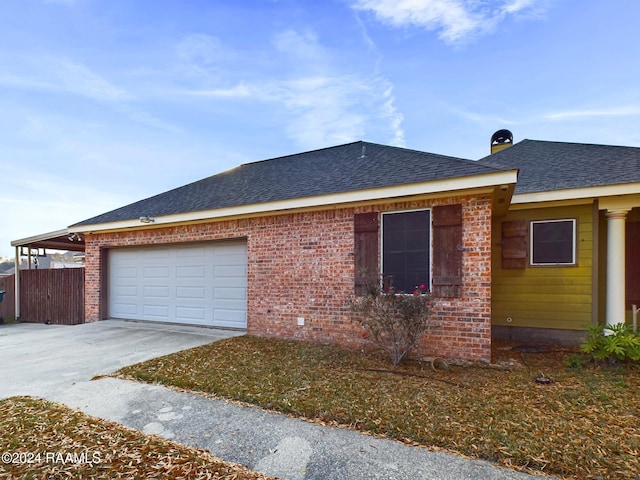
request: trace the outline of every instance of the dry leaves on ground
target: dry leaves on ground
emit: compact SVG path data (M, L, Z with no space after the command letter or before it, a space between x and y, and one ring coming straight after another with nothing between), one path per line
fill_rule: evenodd
M266 480L270 478L239 465L227 463L214 457L208 452L140 433L117 424L94 418L61 405L27 397L13 397L0 401L0 452L2 459L0 466L0 479L87 479L91 478L130 479L162 479L166 478L183 479L255 480Z
M455 366L434 372L428 363L412 362L392 370L383 358L365 353L306 343L243 336L195 348L122 369L119 374L150 382L157 382L189 390L211 394L322 422L343 425L407 442L454 451L471 456L491 460L512 468L539 471L568 478L593 479L640 479L640 371L637 367L588 365L580 370L564 367L566 352L507 352L514 357L500 359L511 368L488 368L477 365ZM539 385L534 380L542 374L553 381L548 385Z

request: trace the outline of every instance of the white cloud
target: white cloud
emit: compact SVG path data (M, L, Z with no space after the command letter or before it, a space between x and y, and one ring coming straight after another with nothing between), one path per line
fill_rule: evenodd
M185 36L174 46L178 64L176 71L179 72L179 76L209 85L219 83L227 74L228 66L237 60L237 52L218 38L207 34L199 33L193 33Z
M277 50L283 53L297 65L307 70L324 71L330 68L331 60L330 56L326 49L321 46L315 33L309 31L299 32L292 30L287 30L274 35L273 43Z
M282 104L291 115L286 132L303 147L312 148L353 141L367 137L384 137L384 141L404 145L404 134L402 130L402 115L395 109L391 83L378 75L368 76L338 73L332 62L331 52L321 45L316 35L311 32L301 33L288 29L274 37L274 44L281 53L289 56L295 63L295 76L281 81L269 88L262 89L266 98Z
M138 99L129 93L127 89L118 86L84 65L64 57L30 55L30 54L3 56L0 52L0 67L5 70L0 75L0 86L8 87L17 89L50 92L81 97L106 105L113 110L124 115L135 122L154 128L175 132L179 129L170 123L158 118L135 105Z
M16 88L47 91L71 94L105 102L120 102L132 99L130 95L123 89L115 85L83 65L64 57L44 56L33 55L29 53L22 54L0 55L0 64L4 70L0 77L0 85Z
M458 116L474 122L479 125L504 125L509 126L516 125L520 122L510 119L501 116L490 114L472 112L459 106L448 107L454 114Z
M162 91L163 95L190 96L212 101L242 99L250 99L254 108L261 104L270 110L270 117L277 122L284 122L285 133L303 148L317 148L335 144L345 143L368 137L396 145L404 145L403 117L394 104L393 87L389 81L374 72L369 76L344 72L334 64L332 51L323 46L315 33L307 30L301 31L286 29L275 34L272 38L272 49L268 53L277 69L264 75L254 70L252 74L264 80L245 80L242 73L232 69L226 70L224 77L210 67L215 64L215 52L225 49L214 38L200 35L189 37L181 42L178 51L182 59L203 74L200 78L189 77L192 88L175 88ZM266 56L265 52L252 52L246 57Z
M244 83L240 83L232 87L226 88L196 89L182 89L166 91L169 94L189 96L202 97L217 98L226 99L251 97L253 94L253 89Z
M507 14L514 14L530 8L536 5L536 0L512 0L505 3L502 8L502 11Z
M67 59L52 59L47 75L52 75L52 79L57 80L57 84L60 89L95 100L109 102L121 102L131 99L125 90L116 86L104 78L82 65L71 61Z
M572 110L548 113L543 115L544 118L550 120L559 120L588 118L599 117L614 117L640 115L640 107L636 106L622 106L620 107L596 109Z
M531 0L510 0L498 2L480 2L476 0L356 0L353 6L355 9L373 12L380 21L388 23L395 27L413 26L439 32L439 36L445 43L452 44L460 43L476 35L488 32L494 29L496 24L503 20L506 16L520 14L534 8L540 10L540 4Z

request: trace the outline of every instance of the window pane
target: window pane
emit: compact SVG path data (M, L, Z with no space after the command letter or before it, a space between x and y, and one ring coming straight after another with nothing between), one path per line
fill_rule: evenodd
M564 221L542 222L532 222L532 264L573 264L575 260L574 250L575 220L562 220Z
M430 285L430 211L423 211L387 214L383 215L383 274L386 278L391 277L393 286L399 291L410 292L418 285Z

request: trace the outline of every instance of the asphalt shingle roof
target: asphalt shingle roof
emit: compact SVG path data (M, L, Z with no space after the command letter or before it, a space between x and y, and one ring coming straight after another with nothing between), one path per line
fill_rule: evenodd
M331 194L436 180L484 174L513 169L484 165L474 161L360 141L353 143L246 164L233 169L117 209L80 222L73 226L96 224L136 219L143 215L160 216L307 197L325 194Z
M480 164L502 168L520 169L515 194L539 192L640 182L640 148L630 147L529 140L524 140L512 146L480 160Z

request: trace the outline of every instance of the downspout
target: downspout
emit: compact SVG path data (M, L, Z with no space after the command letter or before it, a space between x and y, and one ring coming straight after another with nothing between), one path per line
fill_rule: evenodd
M633 330L636 334L638 332L637 319L638 313L640 310L637 306L638 305L633 304L632 307L632 314Z
M19 248L21 247L15 246L15 256L14 260L15 268L14 284L15 300L15 317L17 321L21 315L20 308L20 265Z

